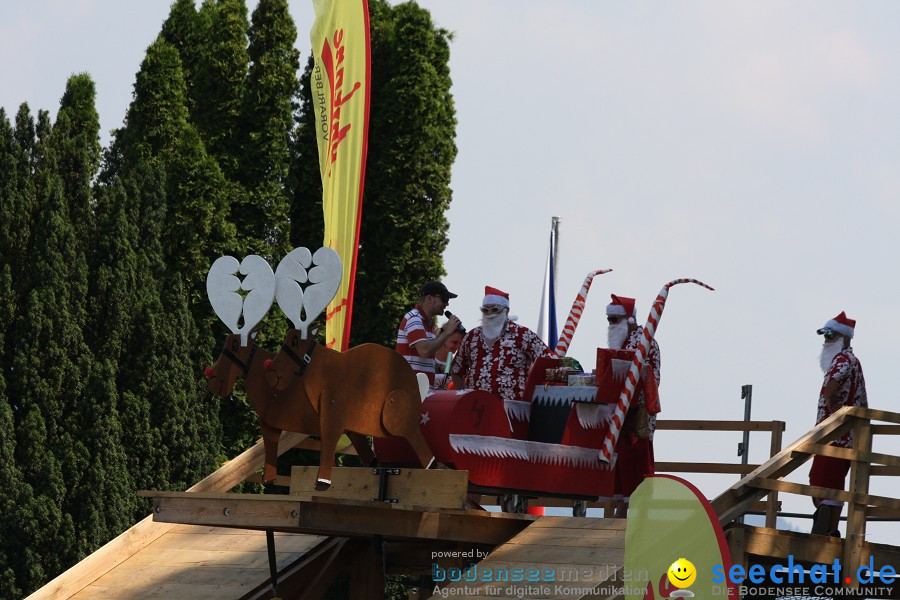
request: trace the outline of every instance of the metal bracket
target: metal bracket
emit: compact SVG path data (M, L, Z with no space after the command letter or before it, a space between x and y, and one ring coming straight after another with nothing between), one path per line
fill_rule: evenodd
M372 474L379 476L378 498L371 498L372 502L398 503L398 498L387 498L387 490L388 476L395 476L400 475L402 469L396 468L376 468L372 468Z

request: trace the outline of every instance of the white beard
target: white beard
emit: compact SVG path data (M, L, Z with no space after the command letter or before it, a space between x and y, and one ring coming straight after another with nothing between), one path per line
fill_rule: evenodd
M492 345L501 335L507 323L507 312L505 311L494 315L487 315L482 317L482 333L484 338Z
M827 373L835 356L843 349L839 339L829 344L823 344L819 359L819 363L823 373Z
M629 335L627 320L620 320L618 324L608 326L608 348L613 349L622 349Z

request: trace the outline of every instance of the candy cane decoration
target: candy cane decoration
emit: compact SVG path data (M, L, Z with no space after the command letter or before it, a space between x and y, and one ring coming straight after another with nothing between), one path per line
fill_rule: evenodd
M594 276L612 271L612 269L603 269L590 272L586 277L583 286L574 301L565 325L556 347L555 352L561 358L565 356L574 333L582 315L587 295L593 280Z
M619 435L627 412L630 406L639 376L649 349L652 343L668 294L669 287L683 283L693 283L711 290L715 289L695 279L683 278L669 282L662 288L653 305L629 371L627 375L625 385L621 393L600 452L600 460L608 465L612 465L614 450Z

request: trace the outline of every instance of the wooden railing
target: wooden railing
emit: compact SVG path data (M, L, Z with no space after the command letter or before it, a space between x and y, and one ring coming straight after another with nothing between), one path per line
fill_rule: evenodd
M792 444L755 469L712 501L713 508L724 525L740 517L763 496L780 492L841 501L848 504L847 533L843 549L844 568L854 572L861 565L861 558L869 552L865 539L867 516L896 516L900 510L900 499L869 494L870 477L874 475L900 475L900 456L872 452L873 436L878 435L900 435L900 413L857 407L844 407L823 421ZM829 456L851 460L851 467L847 491L826 488L783 481L783 477L794 471L814 455ZM853 431L853 448L840 448L829 444L850 430ZM871 421L884 421L892 425L873 425Z
M770 431L770 451L769 456L773 457L780 452L785 425L784 421L732 421L658 420L656 430L671 431L752 431ZM708 473L745 475L757 469L761 465L736 463L665 462L656 462L656 471L663 473ZM765 503L766 527L775 527L779 505L778 498L778 490L770 490ZM746 510L753 510L758 507L754 505Z

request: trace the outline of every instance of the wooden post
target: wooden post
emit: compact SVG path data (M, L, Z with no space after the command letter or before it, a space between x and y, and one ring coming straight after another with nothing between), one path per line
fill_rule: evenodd
M383 550L380 535L373 539L358 540L356 544L359 549L350 567L350 600L384 600L385 582L383 563Z
M844 561L846 573L855 573L862 563L863 559L863 548L865 541L867 504L859 502L849 502L846 532L846 539L844 543ZM854 494L868 495L870 464L856 456L852 461L851 465L849 491ZM865 455L871 453L872 447L871 421L867 419L856 417L853 430L853 443L855 455ZM855 577L851 577L848 585L853 588L858 587L859 583Z
M746 549L746 540L747 532L744 527L739 525L731 528L726 531L726 537L732 565L739 565L743 567L746 573L748 563Z
M778 495L777 491L771 491L767 498L765 527L776 529L778 505ZM781 452L782 439L785 423L781 421L775 421L771 433L770 458Z

